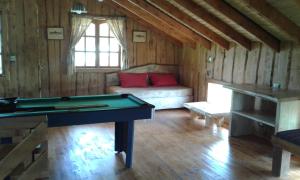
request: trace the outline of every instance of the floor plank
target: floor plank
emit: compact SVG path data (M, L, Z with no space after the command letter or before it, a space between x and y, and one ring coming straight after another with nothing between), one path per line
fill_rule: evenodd
M166 110L162 111L157 111L155 115L155 120L151 121L149 120L137 121L135 125L135 135L133 169L125 169L124 164L124 154L115 154L114 149L114 123L73 126L49 129L49 163L51 179L131 179L239 179L273 179L271 175L271 158L272 148L270 142L258 138L254 136L247 136L240 138L228 138L228 130L224 128L218 128L215 126L207 129L204 125L204 120L190 120L189 113L184 110ZM300 179L300 162L298 157L293 157L290 171L287 179Z

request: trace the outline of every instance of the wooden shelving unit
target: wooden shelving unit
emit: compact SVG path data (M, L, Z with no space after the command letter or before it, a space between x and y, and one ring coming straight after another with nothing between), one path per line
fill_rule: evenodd
M270 114L266 113L262 111L256 110L252 110L254 111L233 111L230 113L236 114L243 117L251 119L260 123L265 124L270 126L275 127L275 119L276 117Z
M280 90L273 90L268 87L262 87L250 85L228 85L223 86L232 90L232 98L230 128L230 136L237 136L250 134L254 131L255 123L273 128L275 134L280 131L300 128L300 91Z

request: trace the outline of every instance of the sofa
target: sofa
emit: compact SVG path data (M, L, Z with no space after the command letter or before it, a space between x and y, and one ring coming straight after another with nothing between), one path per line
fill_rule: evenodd
M154 105L156 110L167 109L182 108L184 103L193 101L193 95L192 88L186 87L181 85L169 86L155 87L151 86L143 87L120 87L119 73L123 72L130 73L168 73L175 74L178 80L178 66L172 65L166 65L150 64L145 66L134 67L126 70L110 73L106 73L105 78L106 89L106 93L117 93L121 94L124 93L128 93L132 94L149 103Z

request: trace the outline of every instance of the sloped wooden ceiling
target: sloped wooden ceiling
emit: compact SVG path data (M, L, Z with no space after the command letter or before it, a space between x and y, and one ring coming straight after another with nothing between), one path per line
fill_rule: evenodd
M276 51L280 51L280 42L285 41L300 42L300 2L297 0L286 0L282 1L274 0L103 0L114 6L118 6L137 18L142 20L163 32L167 35L183 43L188 43L192 44L199 43L208 49L211 47L211 43L215 43L228 50L230 42L236 43L251 51L251 46L252 42L261 42L267 45Z

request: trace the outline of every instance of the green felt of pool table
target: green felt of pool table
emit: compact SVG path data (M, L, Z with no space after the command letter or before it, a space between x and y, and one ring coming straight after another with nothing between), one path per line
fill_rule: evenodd
M108 105L103 107L84 108L66 109L61 109L41 111L20 111L9 113L0 113L0 118L13 117L30 116L34 116L48 114L62 113L75 112L86 112L102 110L118 109L129 108L135 108L143 105L146 103L131 95L125 96L117 94L112 94L108 95L104 95L82 96L71 96L69 101L62 101L61 97L45 98L34 98L18 99L17 108L23 108L48 107L60 107L58 108L77 106L90 106L101 105L99 106Z
M61 98L43 98L23 99L19 99L18 102L17 108L22 108L43 107L62 107L81 106L102 105L108 105L105 107L101 107L101 109L119 108L136 107L140 106L141 104L140 102L136 101L129 97L130 98L125 98L120 95L98 95L96 96L78 96L70 97L70 100L64 101L61 100Z

